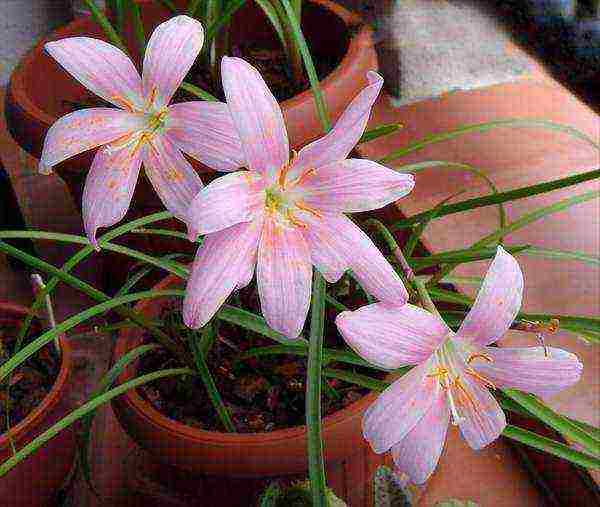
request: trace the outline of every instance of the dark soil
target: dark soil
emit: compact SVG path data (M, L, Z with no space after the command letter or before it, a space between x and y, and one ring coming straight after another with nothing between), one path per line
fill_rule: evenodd
M8 414L11 427L19 423L34 409L38 406L51 390L59 373L61 364L60 358L53 344L49 344L14 371L10 378L10 388L7 393L6 384L0 385L0 434L6 432L6 409L8 405ZM20 326L20 321L13 318L0 317L0 366L11 357L15 342ZM42 332L40 322L34 321L23 344L25 345Z
M288 354L267 355L259 357L239 358L247 350L278 344L271 340L238 327L219 321L217 337L207 356L207 362L221 396L230 414L237 432L244 433L273 431L305 424L305 397L306 357ZM214 431L223 431L223 427L216 415L203 384L199 378L172 377L163 379L139 388L141 395L159 411L168 417L193 427ZM322 391L322 414L329 415L340 410L368 394L370 390L336 379L329 378L324 383ZM139 368L139 374L148 373L160 369L180 366L163 348L142 356ZM183 325L180 311L181 299L165 307L161 316L182 339L187 340L195 335ZM328 318L325 336L325 348L347 349L333 322L336 312L332 311ZM249 287L233 296L233 302L258 313L258 300L255 288ZM329 368L365 374L381 379L386 374L371 369L340 363L328 363ZM350 291L357 289L351 285Z

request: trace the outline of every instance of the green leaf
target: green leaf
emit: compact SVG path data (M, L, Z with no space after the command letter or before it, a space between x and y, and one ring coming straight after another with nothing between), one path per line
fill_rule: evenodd
M323 97L317 73L307 44L301 29L300 24L293 7L290 4L289 0L280 0L286 12L292 35L300 51L310 83L315 102L316 109L324 131L326 132L330 130L331 126L326 104Z
M473 132L485 132L497 128L508 127L531 128L543 128L568 134L576 138L583 140L595 148L600 150L600 146L597 142L578 130L572 127L544 120L530 119L503 119L484 123L465 125L453 130L439 134L430 135L420 140L414 142L405 147L394 151L385 157L379 160L380 163L387 163L403 156L407 154L421 149L427 146L455 138Z
M452 214L467 211L478 208L521 199L578 184L584 182L600 178L600 169L596 169L591 171L539 184L519 188L513 190L471 199L443 206L438 214L438 218ZM390 228L393 231L406 228L416 223L419 223L428 217L431 210L428 210L397 222Z
M414 270L419 270L444 263L460 264L493 258L496 254L496 247L486 247L474 248L470 248L444 252L424 257L407 259L409 263ZM519 245L515 246L505 247L506 251L514 255L527 250L531 245Z
M595 456L600 456L600 442L592 436L575 424L571 423L568 419L555 412L544 404L531 394L527 394L514 389L503 389L504 394L523 407L530 413L545 424L564 436L566 439L579 444L589 453Z
M83 417L87 415L101 405L107 402L131 389L152 381L169 376L180 375L195 375L194 370L187 368L174 368L170 369L161 370L144 375L124 383L94 398L71 412L65 417L52 426L23 447L14 455L9 458L0 465L0 478L5 475L19 463L64 429Z
M595 266L600 266L600 257L591 255L576 251L569 251L549 249L545 248L532 246L523 254L530 256L540 257L561 260L577 260Z
M128 53L127 49L117 32L103 12L99 9L94 0L83 0L84 4L90 12L93 19L96 21L112 44L120 48L123 52Z
M146 37L143 22L141 16L140 6L138 4L135 0L126 0L129 11L131 15L134 32L135 37L137 42L141 57L145 54L146 46Z
M403 124L395 123L390 124L380 125L364 132L360 139L359 138L358 144L366 143L381 137L387 136L392 134L403 128Z
M378 392L384 391L390 384L387 382L375 379L366 375L355 373L349 371L330 368L326 368L322 371L324 376L341 380Z
M600 469L600 461L599 459L576 450L567 445L539 435L533 432L508 424L501 435L526 445L561 458L582 467L594 470Z
M210 400L220 420L227 432L235 433L235 427L232 421L229 413L222 399L209 369L203 352L208 346L208 342L213 341L215 337L215 331L212 323L208 323L202 330L201 335L201 343L197 340L196 333L190 333L189 340L198 372L203 382Z
M600 196L600 191L594 190L564 199L546 207L539 208L520 217L520 218L504 227L497 230L493 233L481 239L474 244L473 248L490 244L496 242L501 238L535 221L554 213L562 211L570 207L596 198Z
M288 52L285 30L282 24L279 16L277 11L273 5L269 0L255 0L256 2L263 11L271 24L275 30L286 53Z
M178 12L178 10L174 3L170 0L159 0L157 1L166 7L166 8L170 10L172 14L176 15Z
M221 15L221 16L208 26L205 32L205 37L204 44L206 48L209 45L220 29L229 23L233 14L245 4L247 0L230 0Z
M183 82L180 86L180 88L190 93L203 100L208 101L218 101L218 99L214 96L208 92L192 84L187 82Z
M131 362L147 352L161 347L157 344L146 344L138 347L130 351L118 359L111 369L100 379L98 386L90 396L91 400L107 392L119 376ZM79 438L78 457L83 476L91 490L98 496L99 496L94 486L88 457L92 433L92 428L95 412L91 412L81 417L81 426Z

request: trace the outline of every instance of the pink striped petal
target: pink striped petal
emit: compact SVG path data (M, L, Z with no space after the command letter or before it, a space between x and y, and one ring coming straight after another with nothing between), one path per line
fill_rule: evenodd
M236 126L244 149L245 159L250 170L257 171L263 174L269 181L273 181L277 172L289 160L289 143L282 113L277 101L256 69L240 58L222 57L222 77L224 90L233 121Z
M300 195L303 202L312 208L324 211L355 212L369 211L380 208L403 197L412 191L414 184L414 177L409 174L400 173L372 161L360 159L349 159L320 167L316 172L306 179L295 192Z
M301 333L308 312L312 279L312 269L309 250L301 234L298 230L279 223L273 215L265 216L265 222L259 246L257 268L257 280L262 312L270 327L291 339L297 338Z
M383 78L375 72L368 72L367 76L369 83L353 100L346 109L333 128L327 135L311 143L300 150L298 159L289 176L298 175L310 168L319 168L330 163L344 160L355 146L365 130L373 105L378 96L383 85Z
M160 135L155 135L145 148L144 161L144 168L153 186L166 208L178 218L185 221L189 212L190 205L203 186L199 176L182 154L169 140Z
M259 175L246 171L239 171L218 178L202 189L192 201L187 218L190 240L194 240L198 234L209 234L226 228L241 222L250 221L264 203L264 196L262 179Z
M201 23L183 14L172 18L158 26L152 34L146 48L143 65L142 79L144 96L148 104L158 109L168 104L193 64L202 47L204 39L204 33Z
M108 108L92 108L76 111L66 115L57 120L48 131L44 143L40 164L40 173L47 174L51 173L51 167L73 156L99 146L107 144L143 128L145 124L141 116L116 109Z
M320 219L311 214L302 212L297 214L300 220L309 226L302 232L310 248L312 262L332 282L337 281L343 272L348 269L352 269L355 277L366 291L380 300L392 304L403 305L408 299L408 294L399 276L367 235L348 218L342 214L324 213Z
M185 324L192 328L199 328L205 325L214 315L234 289L247 275L248 267L255 255L261 230L261 220L235 225L227 229L206 236L197 253L187 285L183 306L183 316Z
M469 397L454 388L455 399L460 417L459 426L464 438L473 449L478 450L486 446L498 438L506 426L506 419L504 413L495 399L486 388L482 387L473 380L468 379L466 375L462 375L460 381Z
M427 376L428 362L411 370L385 390L378 398L365 412L363 419L363 431L365 439L369 442L375 453L380 454L386 452L396 444L406 437L409 433L428 411L437 398L441 388L439 382Z
M421 363L428 359L437 347L441 345L450 331L441 320L421 308L408 304L400 307L382 303L377 303L362 307L354 312L346 311L339 314L336 319L338 329L348 344L352 348L362 357L371 363L384 368L394 369L404 365Z
M194 101L175 104L168 108L167 136L180 150L213 169L219 171L230 171L235 170L245 165L242 147L226 103Z
M491 358L492 362L481 359L475 359L470 364L479 373L490 380L498 387L514 388L542 396L550 396L578 382L582 373L583 365L574 354L558 348L547 347L546 353L543 347L510 348L486 347L482 353Z
M521 306L523 287L523 276L520 268L516 260L500 246L498 246L496 255L489 269L473 306L458 330L457 335L465 340L481 345L488 345L500 339L508 330L518 313Z
M430 408L421 419L405 437L401 442L392 447L392 453L395 465L402 472L407 474L415 484L424 484L432 474L438 463L445 443L450 415L447 403L443 391L439 392Z
M91 168L88 173L85 184L82 199L82 213L86 235L95 248L99 249L96 239L97 228L112 226L124 217L129 207L138 177L141 164L141 157L139 151L135 152L130 149L117 149L113 151L108 147L98 151L94 158Z
M105 100L119 107L129 110L141 110L143 106L141 79L133 63L125 53L116 47L102 40L86 37L72 37L44 44L45 50L69 73L84 86Z

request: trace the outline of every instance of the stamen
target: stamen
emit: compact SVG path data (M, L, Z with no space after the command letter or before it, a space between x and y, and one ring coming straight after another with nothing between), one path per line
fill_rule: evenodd
M126 99L116 96L112 96L110 100L130 112L134 112L135 109L132 103Z
M303 222L297 219L293 214L292 210L288 209L286 212L286 216L289 222L293 224L295 226L303 228L307 228L307 225Z
M542 333L537 333L536 336L538 340L541 344L542 345L544 350L544 355L546 359L547 357L548 359L549 355L548 349L545 343L544 337Z
M302 183L309 177L312 175L316 174L317 172L315 168L310 168L305 171L297 178L290 183L290 187L294 187Z
M469 374L477 380L484 384L487 387L493 389L497 389L496 385L491 381L471 368L467 368L469 369L465 369L465 373Z
M286 177L290 169L294 164L298 158L298 154L296 150L292 150L292 157L287 163L283 165L280 171L278 178L278 183L282 190L285 190Z
M457 427L464 419L459 413L456 406L452 392L451 386L447 376L445 378L445 385L444 385L448 399L449 404L452 416L452 424Z
M314 209L308 206L304 203L301 201L297 201L295 204L298 208L311 214L320 219L324 218L323 217L321 213Z
M148 100L148 105L151 107L153 104L156 97L157 91L157 87L155 86L151 89L150 96Z
M474 360L478 358L484 359L488 362L493 362L493 360L490 356L483 353L478 353L470 355L466 362L469 364Z
M454 380L453 385L457 388L457 392L461 394L466 400L468 402L472 405L475 410L476 406L476 402L472 395L470 394L462 384L462 383L458 377L457 376Z

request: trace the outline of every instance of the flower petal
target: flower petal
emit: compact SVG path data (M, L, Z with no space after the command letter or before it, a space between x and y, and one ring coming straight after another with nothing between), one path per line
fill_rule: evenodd
M49 129L45 139L40 164L40 172L47 175L53 166L73 156L99 146L107 144L143 128L144 124L142 117L118 109L106 108L88 108L70 113L58 119Z
M202 189L192 201L187 218L190 240L194 240L198 234L209 234L226 228L238 223L251 220L264 201L262 178L257 174L247 171L239 171L218 178Z
M222 57L222 74L223 86L230 111L240 137L249 169L263 174L269 181L273 181L280 168L289 161L289 144L282 112L277 101L256 69L240 58Z
M401 441L419 422L435 401L441 388L439 382L432 378L426 376L429 366L428 362L411 370L385 390L378 398L365 412L363 419L363 431L365 439L370 443L374 452L380 454L386 452L393 446Z
M245 165L243 150L237 131L234 125L227 105L219 102L193 101L171 105L168 109L167 131L166 135L180 150L213 169L219 171L230 171L235 170Z
M372 161L360 159L349 159L333 163L319 168L302 182L294 192L301 196L302 201L310 207L321 211L358 212L373 210L380 208L403 197L412 191L414 187L414 177L409 174L400 173Z
M187 286L183 306L183 316L185 324L192 328L199 328L205 325L222 305L230 294L247 275L248 265L255 257L262 226L261 219L248 223L238 224L224 230L206 236L203 243L198 250Z
M392 453L395 464L401 472L406 473L415 484L422 484L426 482L436 468L443 449L446 438L449 420L449 411L447 403L442 391L440 390L430 408L421 419L405 437L402 441L392 447Z
M200 22L188 16L182 15L171 18L157 26L151 36L146 48L143 65L142 79L144 96L148 104L152 104L154 108L159 109L168 104L193 64L202 47L204 39L204 31Z
M457 335L465 340L481 345L488 345L502 337L509 328L518 313L521 306L523 287L523 277L522 272L516 260L500 246L498 246L496 255L485 277L484 281L473 306L458 330Z
M96 241L96 232L99 227L111 226L119 221L125 216L130 204L138 177L141 164L141 157L139 151L135 152L131 149L120 149L112 150L108 147L97 151L86 179L82 199L82 212L85 232L91 243L98 249L98 245Z
M309 250L301 234L297 229L278 223L275 217L269 215L265 217L265 222L258 250L257 281L262 311L265 318L270 327L291 339L295 339L300 335L308 312L312 279L312 269Z
M44 44L45 50L69 73L84 86L105 100L119 107L129 110L142 108L143 104L141 79L133 63L125 53L113 45L98 39L86 37L72 37Z
M352 270L356 279L366 291L381 301L399 305L405 304L408 299L408 294L399 276L367 235L348 218L341 214L325 213L321 219L305 213L300 220L308 224L308 232L313 235L309 241L312 256L317 258L321 263L336 258L341 252L344 257L347 268ZM326 235L330 237L320 245L315 239L322 238ZM336 269L338 274L340 268L339 264L329 266ZM315 254L319 249L323 249L324 254Z
M355 146L365 130L373 105L378 96L383 85L383 78L375 72L369 71L367 75L369 83L352 101L338 120L332 130L325 136L311 143L300 150L297 162L292 169L290 176L298 175L310 168L318 168L333 162L344 160Z
M482 352L493 360L489 362L484 359L475 359L470 364L477 372L490 380L498 387L506 387L513 388L543 396L548 396L556 393L578 382L582 374L583 366L576 355L561 349L548 347L545 352L543 347L505 348L491 347L485 347Z
M400 307L382 303L377 303L362 307L355 311L346 311L339 314L336 319L336 325L347 343L362 357L371 363L384 368L394 369L404 365L423 363L444 340L450 331L441 320L421 308L408 304Z
M178 218L185 221L189 212L190 205L203 186L199 176L182 154L171 142L160 135L156 135L145 148L144 165L146 173L165 207Z
M498 438L506 426L506 419L504 413L495 399L487 389L468 379L466 375L462 375L460 380L465 392L453 389L460 416L459 427L464 438L473 449L478 450L486 446Z

